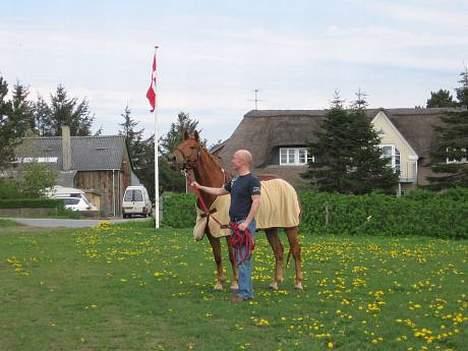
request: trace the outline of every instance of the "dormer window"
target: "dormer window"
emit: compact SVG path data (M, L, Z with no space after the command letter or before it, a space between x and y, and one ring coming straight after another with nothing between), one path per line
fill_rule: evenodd
M280 149L279 156L280 160L279 165L297 166L302 166L307 165L309 159L310 159L307 147L282 147Z
M465 148L446 148L447 155L446 159L446 163L449 164L459 164L468 163L468 156L467 149Z

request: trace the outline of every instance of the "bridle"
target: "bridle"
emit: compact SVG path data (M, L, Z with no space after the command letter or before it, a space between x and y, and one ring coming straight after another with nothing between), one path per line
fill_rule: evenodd
M190 155L186 155L180 147L176 147L174 151L174 155L175 155L177 151L182 157L183 162L182 165L182 169L186 172L194 169L198 160L199 160L201 153L201 146L196 147L192 148Z

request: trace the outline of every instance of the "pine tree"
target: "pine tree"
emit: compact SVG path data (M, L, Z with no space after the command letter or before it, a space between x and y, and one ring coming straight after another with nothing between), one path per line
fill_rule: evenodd
M16 136L21 138L21 137L25 136L28 130L31 131L35 128L33 115L34 109L32 102L28 101L29 90L18 82L17 82L13 89L11 118L14 121L15 127Z
M461 85L460 87L456 88L456 94L459 106L464 108L468 108L468 66L465 66L465 71L460 73L460 78L459 82Z
M431 92L431 97L427 100L426 105L427 108L436 108L451 107L455 107L457 104L453 99L452 95L451 95L449 90L440 89L439 91L435 92Z
M124 121L119 124L122 128L119 132L119 135L125 136L126 145L131 159L132 164L136 174L140 178L142 172L144 172L146 167L146 162L144 153L143 134L144 129L135 130L139 123L133 119L131 115L131 111L128 104L121 115Z
M468 112L465 108L465 110L449 112L441 119L443 124L435 128L435 141L432 148L431 155L431 165L432 171L437 175L427 178L430 182L429 188L436 190L458 186L468 186Z
M167 155L173 152L176 146L180 144L183 139L183 136L186 130L189 134L193 134L196 131L201 132L197 129L199 122L196 120L192 119L188 113L180 112L177 117L177 122L172 123L169 131L166 136L161 139L161 150L164 155ZM206 140L202 143L206 145Z
M1 75L0 77L0 169L4 169L9 165L12 160L14 155L13 150L14 150L14 146L17 142L16 136L14 133L14 126L10 118L12 109L11 102L7 100L8 89L8 85Z
M172 169L166 157L165 157L159 152L158 164L159 166L159 179L160 193L167 191L178 192L185 192L185 177L178 171ZM154 134L151 137L143 141L143 157L145 161L145 166L139 174L137 174L140 180L148 190L150 197L154 199L154 144Z
M398 176L388 165L388 160L382 159L382 153L379 147L380 139L371 124L365 112L366 103L365 96L360 91L350 111L343 109L343 102L336 93L331 108L328 112L320 130L315 135L318 140L310 145L310 154L315 156L309 161L309 170L302 176L311 181L320 191L361 194L377 191L392 192L397 184Z
M69 98L66 89L60 84L55 93L50 95L50 105L43 98L39 98L35 106L35 117L36 127L39 131L40 135L47 136L57 136L61 135L61 127L65 125L70 126L70 134L74 136L84 136L91 135L91 128L94 121L94 115L91 113L87 99L78 100L78 98Z
M396 188L399 178L399 174L389 164L389 160L382 157L382 151L380 147L380 138L367 115L365 110L367 103L364 96L360 92L357 94L357 99L349 112L352 122L351 127L352 131L350 135L353 141L352 167L350 171L350 179L352 192L356 194L362 194L369 193L373 191L382 191L388 193L392 193Z

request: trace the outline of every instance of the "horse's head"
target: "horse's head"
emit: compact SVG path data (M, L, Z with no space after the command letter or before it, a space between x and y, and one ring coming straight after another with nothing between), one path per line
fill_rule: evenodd
M196 130L193 136L190 136L186 130L184 134L184 139L174 150L172 156L172 160L177 168L187 170L193 169L196 165L202 151L202 145L200 144L200 140L198 132Z

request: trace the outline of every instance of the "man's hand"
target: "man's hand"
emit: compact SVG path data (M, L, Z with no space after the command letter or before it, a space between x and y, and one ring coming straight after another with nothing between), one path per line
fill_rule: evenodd
M245 222L241 222L243 223L240 223L238 227L240 231L244 231L248 228L248 224Z
M194 180L191 184L192 187L198 190L199 188L200 190L200 184L195 181Z

